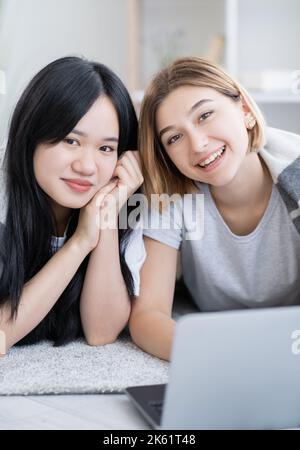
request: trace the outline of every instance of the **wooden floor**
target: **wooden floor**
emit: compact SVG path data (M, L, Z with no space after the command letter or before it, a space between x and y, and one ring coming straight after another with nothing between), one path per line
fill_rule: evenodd
M148 430L148 426L125 395L105 394L100 395L53 395L31 396L0 396L0 430L31 429L71 429L100 430L127 429L136 430L141 429Z
M125 395L102 394L98 395L53 395L31 396L0 396L0 430L114 430L150 430L148 425L130 402ZM289 428L299 430L300 428Z

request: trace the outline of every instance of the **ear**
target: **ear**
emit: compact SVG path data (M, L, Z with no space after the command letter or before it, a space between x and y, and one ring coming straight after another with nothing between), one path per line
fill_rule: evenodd
M242 95L241 93L240 98L240 100L242 109L245 116L250 113L250 109L249 106Z
M256 124L256 120L252 113L248 104L245 100L241 94L241 107L244 115L244 119L245 125L248 130L251 130Z

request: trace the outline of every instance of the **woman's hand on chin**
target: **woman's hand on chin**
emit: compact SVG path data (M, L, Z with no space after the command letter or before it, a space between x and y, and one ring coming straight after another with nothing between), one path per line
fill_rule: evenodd
M117 179L115 179L110 181L110 182L99 190L89 202L85 206L81 208L80 212L79 217L77 228L72 238L74 240L82 247L86 249L88 253L94 249L98 244L100 235L101 225L101 221L100 212L103 205L104 198L116 188L117 183Z
M122 207L130 197L143 183L143 178L140 165L140 159L137 151L127 151L122 155L118 161L113 175L116 185L113 190L110 190L107 194L103 195L102 191L105 187L98 191L99 197L99 201L101 201L101 211L100 213L102 226L100 227L107 226L109 220L113 224L117 221L118 215Z

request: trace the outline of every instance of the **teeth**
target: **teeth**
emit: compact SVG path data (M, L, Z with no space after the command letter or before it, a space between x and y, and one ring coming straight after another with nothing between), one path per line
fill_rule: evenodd
M214 153L208 158L200 164L198 164L202 167L205 167L215 160L217 157L221 156L221 155L225 150L225 146L223 146L220 150Z

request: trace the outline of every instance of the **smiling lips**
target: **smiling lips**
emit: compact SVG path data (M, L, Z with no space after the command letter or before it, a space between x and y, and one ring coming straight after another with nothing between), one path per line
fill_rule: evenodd
M93 186L89 181L78 179L64 179L65 182L69 187L77 192L86 192Z
M221 159L226 149L226 147L224 144L219 150L212 152L207 156L202 158L197 164L198 167L205 170L205 169L214 168Z
M67 179L64 181L66 181L76 184L84 186L91 186L92 184L92 183L86 180L78 179Z

